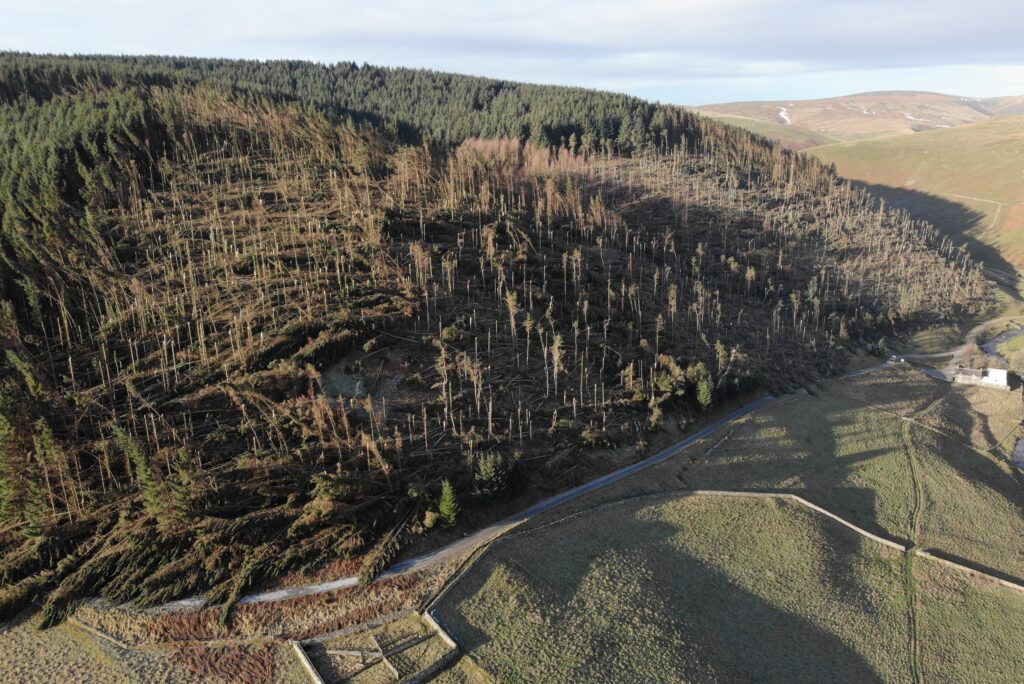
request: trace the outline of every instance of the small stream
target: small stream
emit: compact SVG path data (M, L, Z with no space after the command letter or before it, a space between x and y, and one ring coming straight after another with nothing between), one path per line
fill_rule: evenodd
M1009 363L998 351L998 347L1006 342L1024 334L1024 327L1018 329L1008 330L1001 333L985 344L981 345L981 349L988 355L998 359L1005 364Z

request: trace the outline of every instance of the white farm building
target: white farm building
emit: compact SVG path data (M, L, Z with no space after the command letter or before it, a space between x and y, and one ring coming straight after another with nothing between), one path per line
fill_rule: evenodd
M959 366L955 370L953 378L954 383L979 385L1002 389L1010 389L1008 373L1006 369L991 368L985 369L976 369Z

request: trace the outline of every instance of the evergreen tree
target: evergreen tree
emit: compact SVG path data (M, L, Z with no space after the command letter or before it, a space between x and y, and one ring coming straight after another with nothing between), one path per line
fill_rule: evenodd
M710 376L705 375L698 381L697 390L697 398L700 405L705 411L712 406L713 400L713 384Z
M460 509L456 499L454 489L449 480L445 479L442 484L442 493L439 505L439 514L443 527L449 527L454 526Z
M166 507L164 494L155 473L149 456L136 440L119 426L115 426L113 430L116 442L124 455L130 460L135 473L135 478L142 492L147 512L155 518L161 519Z

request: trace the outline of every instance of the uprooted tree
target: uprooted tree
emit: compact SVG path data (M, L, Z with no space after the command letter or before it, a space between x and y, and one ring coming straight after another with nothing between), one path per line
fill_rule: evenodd
M849 346L921 321L956 317L986 294L982 278L964 251L905 215L882 210L814 161L781 151L754 137L677 111L660 119L614 119L618 134L561 144L523 129L516 138L416 141L310 99L277 97L266 89L177 81L160 68L133 70L86 61L81 74L58 60L15 71L25 58L11 56L0 112L0 533L0 606L6 616L39 598L48 623L61 618L78 597L96 594L150 604L196 594L229 604L248 590L291 571L304 572L340 556L364 554L366 581L387 565L413 521L488 501L515 484L560 486L588 444L636 444L667 410L694 411L757 385L774 389L841 370Z

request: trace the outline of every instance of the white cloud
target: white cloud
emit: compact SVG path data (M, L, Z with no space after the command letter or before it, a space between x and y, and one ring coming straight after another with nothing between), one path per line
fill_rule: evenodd
M863 89L914 88L925 82L929 88L968 95L1024 94L1024 45L1018 37L1024 14L1018 0L855 0L843 3L824 0L639 0L635 2L523 0L517 2L390 0L328 2L317 0L227 2L218 0L147 3L107 0L84 3L68 0L0 0L0 47L37 52L148 53L265 58L302 58L330 62L341 60L426 67L524 80L567 83L629 91L667 101L691 102L758 97L811 97Z

